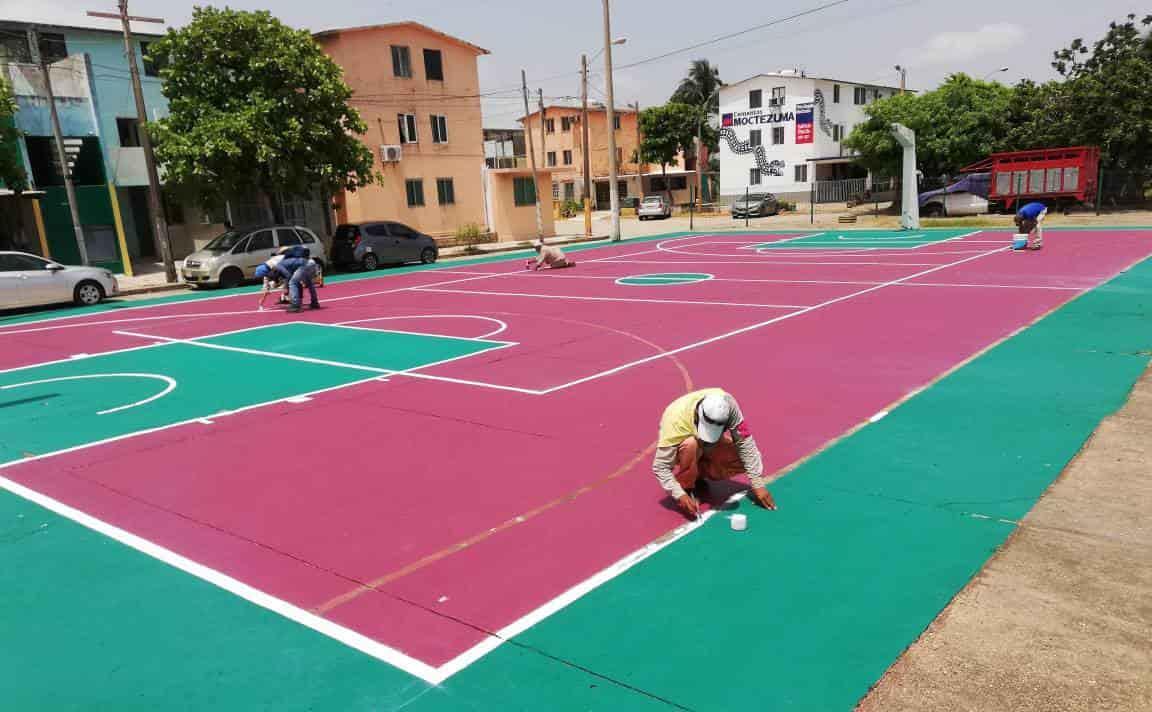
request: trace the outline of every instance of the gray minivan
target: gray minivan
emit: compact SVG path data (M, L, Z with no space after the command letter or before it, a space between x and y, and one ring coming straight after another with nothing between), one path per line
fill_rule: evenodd
M389 221L374 221L339 225L333 237L331 256L333 264L344 266L358 265L369 272L382 264L401 264L410 262L433 263L438 259L438 247L434 239L401 223Z
M216 284L225 288L237 286L246 280L254 278L256 268L283 247L301 244L309 250L309 254L323 266L326 258L323 242L308 228L290 225L270 225L247 228L232 229L218 236L183 261L181 270L186 283L193 286Z

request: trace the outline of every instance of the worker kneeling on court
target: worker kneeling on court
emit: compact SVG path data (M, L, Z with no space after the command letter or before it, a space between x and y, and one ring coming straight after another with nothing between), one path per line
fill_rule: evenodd
M768 509L775 509L776 505L765 484L761 454L735 399L720 388L710 388L689 393L675 400L665 409L660 423L658 444L653 464L653 471L663 487L688 517L696 517L701 513L696 491L709 480L726 480L741 474L747 475L751 485L751 494L758 504Z

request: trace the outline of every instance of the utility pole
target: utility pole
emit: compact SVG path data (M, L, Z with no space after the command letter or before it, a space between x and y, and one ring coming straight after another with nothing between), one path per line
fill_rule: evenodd
M900 81L899 92L901 95L905 94L906 78L907 68L901 65L895 65L895 70L899 73L900 77Z
M538 107L540 115L540 130L541 152L542 160L547 168L551 167L547 159L545 126L546 122L546 114L543 102L542 93L542 89L538 89Z
M581 119L583 150L583 200L585 236L591 237L591 180L587 93L587 79L588 75L587 62L587 55L581 55L581 72L582 78L581 91L582 114Z
M614 97L612 68L612 40L611 36L609 0L602 0L605 55L606 116L608 141L609 184L611 219L610 240L614 242L621 240L620 215L620 205L618 187L618 171L616 151Z
M131 32L130 21L164 24L164 20L160 18L129 16L127 0L118 0L118 13L109 13L88 11L89 16L120 20L122 24L126 59L128 64L137 113L139 139L144 155L149 184L148 199L150 216L152 221L155 241L159 249L165 269L166 281L171 284L178 280L171 250L167 225L164 214L157 168L152 144L147 128L147 114Z
M631 105L635 112L636 122L636 161L638 180L642 190L642 179L640 178L641 170L641 160L640 149L642 141L640 122L640 106L638 100Z
M525 112L525 134L527 135L530 166L532 177L533 192L535 199L535 206L538 238L543 240L543 222L538 191L538 185L532 133L528 124L528 119L530 112L526 79L526 71L522 69L522 89ZM539 120L543 121L542 114Z
M83 265L88 265L89 262L84 235L78 211L78 205L71 173L71 167L63 139L48 65L39 51L39 37L36 29L28 29L27 36L33 61L40 69L45 84L51 123L67 197L80 260Z

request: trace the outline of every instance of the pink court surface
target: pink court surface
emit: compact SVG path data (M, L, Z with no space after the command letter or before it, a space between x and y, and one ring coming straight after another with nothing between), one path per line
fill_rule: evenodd
M615 245L573 252L575 269L526 273L520 256L331 283L320 292L324 308L311 313L257 312L253 294L228 295L0 325L0 394L8 437L0 449L2 485L98 531L430 682L441 682L515 635L694 529L667 502L649 470L658 420L665 404L690 389L719 385L738 398L771 472L779 472L927 385L971 357L1152 253L1152 232L1049 232L1041 252L1012 253L1007 232L703 235Z

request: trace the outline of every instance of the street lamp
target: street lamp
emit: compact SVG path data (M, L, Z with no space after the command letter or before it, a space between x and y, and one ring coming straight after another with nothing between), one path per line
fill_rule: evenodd
M907 68L900 65L895 65L894 68L900 75L900 94L905 94L905 89Z
M621 36L612 40L611 45L615 46L624 45L628 40L628 36ZM603 47L595 52L588 60L590 63L595 61L600 55L604 53L605 49Z
M591 236L591 198L590 151L587 105L587 85L589 60L586 54L581 56L581 104L582 110L581 121L583 145L582 149L583 157L583 204L585 220L585 236ZM622 45L626 43L628 38L622 36L611 41L610 45ZM592 56L592 62L604 52L603 47Z
M982 81L987 81L992 75L1009 71L1009 67L1005 66L1000 68L993 70L989 72L982 77Z
M609 160L609 182L611 219L610 240L614 242L621 240L620 225L618 181L618 169L616 156L614 94L612 71L612 45L617 43L612 38L610 23L610 0L602 0L603 14L605 69L606 118L607 124Z

